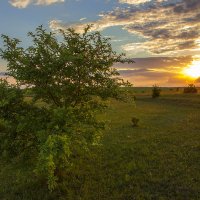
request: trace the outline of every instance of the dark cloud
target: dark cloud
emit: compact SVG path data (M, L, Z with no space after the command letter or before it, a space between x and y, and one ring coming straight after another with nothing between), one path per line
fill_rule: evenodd
M158 69L162 68L163 69L177 69L185 67L191 64L193 60L194 59L190 56L183 56L181 57L156 57L138 58L134 58L132 59L136 62L135 63L127 64L116 63L114 66L115 68L119 69L132 69L130 70L139 69L144 69L146 70L154 68L153 69L159 68Z
M167 77L165 76L169 77L174 75L174 73L170 72L162 72L146 69L139 69L135 70L121 70L119 71L120 75L121 75L125 78L129 77L133 77L133 81L134 80L134 76L135 77L141 76L148 77L148 79L153 80L160 79L162 77Z
M124 77L131 76L146 75L144 74L149 73L152 71L150 70L145 68L143 69L137 69L133 70L127 69L121 69L117 71L121 74L119 75L122 75Z
M180 33L177 37L178 38L182 38L187 40L188 39L193 39L197 38L195 39L199 38L200 34L198 31L194 30L187 30L189 31L184 31Z
M174 12L177 13L182 13L193 12L199 10L200 10L200 1L198 0L183 0L183 1L179 3L179 4L174 7Z
M195 15L191 17L190 17L186 18L188 17L184 18L185 23L186 22L196 23L200 22L200 13Z
M193 40L189 41L183 42L178 45L179 49L191 49L196 47L196 45L194 41Z

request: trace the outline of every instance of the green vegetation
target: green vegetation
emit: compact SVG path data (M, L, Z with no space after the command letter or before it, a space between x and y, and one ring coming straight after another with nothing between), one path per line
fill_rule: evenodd
M1 199L16 200L61 199L80 200L78 199L90 200L97 199L101 200L108 199L130 200L134 199L138 200L143 199L164 199L168 200L175 199L199 199L200 195L199 189L200 185L200 126L199 122L200 118L200 95L175 94L166 88L167 93L155 101L151 97L151 88L147 89L150 95L145 95L139 92L145 90L137 88L136 108L132 103L124 103L113 100L110 100L110 107L106 112L99 115L99 119L104 119L109 120L101 146L93 146L93 150L76 160L73 165L63 188L59 191L48 193L43 180L37 180L32 173L32 168L27 165L20 166L4 160L0 163L1 167L0 176L0 189ZM138 127L134 128L131 123L132 115L140 119L140 123Z
M128 87L132 85L119 78L117 70L110 67L117 62L133 62L124 58L124 55L119 55L113 51L110 44L107 39L102 38L99 32L89 32L90 26L87 26L82 34L76 33L74 29L69 29L65 31L60 31L62 42L59 42L55 34L51 32L49 34L42 26L38 26L35 33L28 33L32 40L32 45L26 48L21 47L21 42L17 39L2 35L4 46L0 51L1 57L7 61L8 74L16 79L18 85L9 85L6 80L1 80L0 85L0 142L0 156L6 160L15 162L15 164L27 165L32 167L32 174L23 177L31 177L44 183L52 193L53 190L65 192L66 184L71 180L69 173L73 172L73 164L92 151L93 146L98 144L102 135L102 131L105 126L104 120L99 120L96 115L104 110L107 106L104 101L109 98L125 100L126 96L125 91L121 86ZM21 86L26 86L26 90L22 91ZM25 98L24 94L28 95L29 99Z
M53 33L47 33L42 26L36 29L36 33L29 33L33 41L33 45L25 49L19 46L20 42L18 39L11 39L3 34L5 48L1 50L1 56L8 61L8 73L17 80L18 85L11 85L5 80L0 80L0 199L13 200L76 200L111 199L115 200L150 199L199 199L200 175L200 128L199 95L178 94L181 90L166 88L162 96L156 101L152 99L148 89L144 88L138 90L130 87L129 83L117 78L118 72L111 68L114 62L133 62L125 59L123 55L117 55L112 49L107 39L103 39L98 32L89 33L89 25L82 34L75 33L73 28L61 33L64 41L59 43ZM153 89L153 97L160 97L160 88L155 85ZM26 84L26 89L20 89Z

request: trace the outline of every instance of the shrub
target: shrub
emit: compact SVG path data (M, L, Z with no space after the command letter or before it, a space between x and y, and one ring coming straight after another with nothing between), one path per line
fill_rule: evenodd
M197 93L198 91L195 85L193 84L189 84L187 88L186 86L184 89L184 93Z
M131 122L132 120L132 125L133 127L137 127L139 122L139 119L135 117L132 117Z
M155 84L154 86L153 84L152 94L152 98L156 98L160 96L161 89L160 88L160 87Z

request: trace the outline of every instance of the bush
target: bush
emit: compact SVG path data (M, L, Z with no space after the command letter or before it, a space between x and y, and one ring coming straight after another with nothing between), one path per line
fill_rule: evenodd
M153 85L152 94L152 98L156 98L160 96L160 94L161 90L159 86L155 85Z
M198 91L195 85L193 84L189 84L187 88L186 86L184 89L184 93L197 93Z
M137 127L139 122L139 119L135 117L132 117L132 121L131 119L132 123L133 128L134 127Z

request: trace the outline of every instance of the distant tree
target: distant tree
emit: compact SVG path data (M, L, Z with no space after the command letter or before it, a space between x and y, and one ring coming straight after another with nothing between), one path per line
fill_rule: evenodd
M91 145L98 144L102 129L104 129L104 122L97 120L96 113L105 109L106 107L104 100L110 97L121 100L126 99L125 87L129 87L130 83L124 81L118 77L119 73L111 66L116 62L133 62L126 59L123 54L119 55L113 51L108 39L102 38L99 32L89 32L90 26L87 26L82 34L76 33L74 29L69 29L60 32L63 39L62 42L58 42L55 34L51 32L49 34L42 26L38 26L35 33L27 33L32 39L33 44L26 49L20 46L20 40L3 35L4 47L0 51L1 57L7 61L8 74L16 79L18 86L10 85L5 81L0 81L0 146L2 154L7 158L30 159L37 175L46 178L49 189L52 190L61 184L64 177L66 178L66 172L69 167L78 154L89 150ZM31 89L31 93L32 97L29 102L24 100L24 94L20 88L23 85ZM42 102L42 105L38 106L38 102Z
M195 85L193 84L189 84L187 85L189 86L184 88L184 93L197 93L198 91Z
M160 95L161 91L160 87L155 84L154 86L153 84L152 93L152 98L158 98Z

